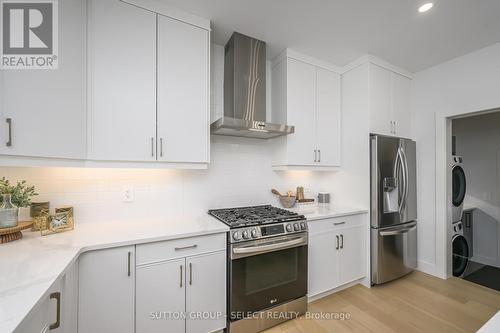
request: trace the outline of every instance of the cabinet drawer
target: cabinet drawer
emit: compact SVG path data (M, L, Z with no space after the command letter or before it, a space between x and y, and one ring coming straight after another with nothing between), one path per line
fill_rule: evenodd
M323 219L310 221L308 222L309 232L311 233L324 232L329 230L347 227L362 225L366 219L366 214L358 214L354 215L348 215L340 217L331 218L327 218Z
M141 265L161 261L203 253L217 251L226 249L226 234L224 233L210 235L185 238L165 241L138 245L136 247L136 261L137 265Z

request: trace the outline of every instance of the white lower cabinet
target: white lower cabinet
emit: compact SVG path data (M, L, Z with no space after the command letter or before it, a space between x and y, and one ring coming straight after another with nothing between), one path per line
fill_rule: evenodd
M136 298L136 332L143 332L154 333L159 332L186 333L202 333L219 331L225 327L225 312L226 290L225 286L226 272L225 250L218 252L144 265L137 267Z
M69 333L76 332L76 325L77 321L76 316L76 290L78 281L77 278L77 267L73 264L65 274L54 283L42 299L38 305L34 307L28 315L14 331L16 333L44 333L48 332L55 333Z
M308 280L308 296L313 297L329 291L348 283L365 277L366 273L366 237L365 228L366 220L365 215L356 215L339 218L332 218L309 222L308 266L309 271Z
M186 333L199 333L214 332L225 328L226 324L225 314L226 310L226 255L225 251L215 253L186 258L186 266L188 270L187 280L186 301L186 311L189 317L186 322Z
M184 313L186 303L185 298L186 290L185 277L186 267L184 258L181 259L141 266L137 266L136 299L136 322L137 332L185 332L185 321L183 317L179 317Z
M93 251L82 254L79 260L79 290L78 323L78 333L107 333L111 332L134 333L135 279L135 246L122 247Z

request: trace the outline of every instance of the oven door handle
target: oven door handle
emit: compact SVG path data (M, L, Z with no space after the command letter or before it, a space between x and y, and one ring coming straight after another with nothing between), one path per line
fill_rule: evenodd
M282 249L290 247L301 244L307 244L303 237L283 242L278 242L271 244L262 245L245 247L233 248L233 254L256 254L261 252L265 252Z

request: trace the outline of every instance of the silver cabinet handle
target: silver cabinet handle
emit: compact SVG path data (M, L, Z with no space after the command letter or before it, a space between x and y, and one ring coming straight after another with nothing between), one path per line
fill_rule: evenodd
M184 266L180 265L180 288L184 287L183 286L183 280L182 282L183 278L183 267Z
M160 138L160 157L163 157L163 138Z
M321 162L321 150L318 150L319 158L318 157L318 162Z
M333 223L335 226L342 225L346 223L347 222L343 221L341 222L337 222Z
M151 156L154 157L154 139L155 138L151 137Z
M6 145L7 147L11 147L12 145L12 119L10 118L6 118L6 122L8 125L8 142L7 140Z
M56 322L52 324L49 326L49 330L51 330L56 329L60 327L60 323L61 307L61 293L59 292L55 292L50 294L50 299L56 299L57 303L56 314Z
M317 162L317 150L314 150L314 162Z
M336 235L336 250L340 249L339 248L339 235Z
M344 241L343 234L341 234L340 237L341 242L340 247L340 249L343 249L344 247Z
M190 274L189 284L192 285L192 263L189 263L189 269L190 271L189 276Z
M176 252L177 251L189 249L192 249L197 248L197 244L195 244L191 245L182 247L176 247L174 248Z
M131 253L129 250L128 255L128 265L127 263L128 269L128 275L130 278L131 274Z
M394 121L394 134L397 134L397 121Z

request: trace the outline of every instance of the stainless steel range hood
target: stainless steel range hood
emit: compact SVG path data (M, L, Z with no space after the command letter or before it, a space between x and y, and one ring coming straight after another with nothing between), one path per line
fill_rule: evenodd
M211 134L246 137L266 139L294 133L294 127L281 124L266 123L266 47L265 42L234 32L225 47L224 84L224 116L211 124Z

